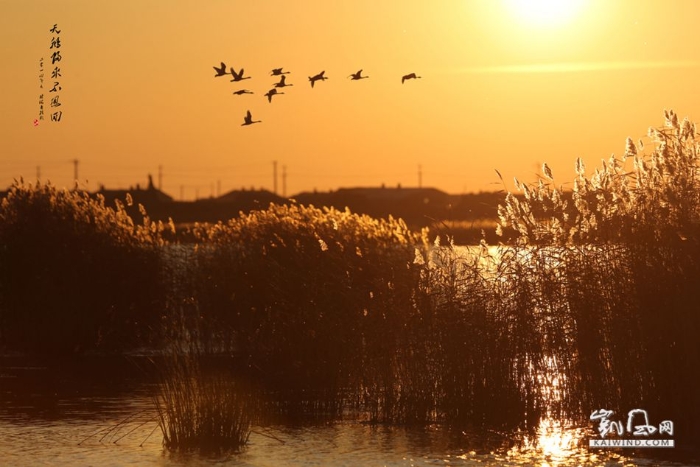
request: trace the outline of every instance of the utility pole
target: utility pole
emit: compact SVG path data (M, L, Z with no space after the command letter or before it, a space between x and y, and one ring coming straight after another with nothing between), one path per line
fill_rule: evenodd
M221 180L217 180L217 197L220 197L221 195Z
M418 188L422 188L422 165L419 164L418 167Z
M273 161L273 193L276 194L277 194L277 160Z
M162 165L159 165L158 168L158 190L162 191L162 177L163 173L162 172Z
M77 185L78 182L78 168L79 160L77 159L75 159L72 161L74 165L74 180Z
M286 179L287 177L286 166L285 164L282 168L282 197L286 198Z
M36 175L37 181L39 181L41 177L41 173L40 166L37 166L36 169Z

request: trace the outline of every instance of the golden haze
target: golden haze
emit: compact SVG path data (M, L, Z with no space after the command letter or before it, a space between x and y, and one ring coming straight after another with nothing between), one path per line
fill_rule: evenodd
M302 2L165 1L53 2L38 0L30 2L3 2L0 6L0 80L5 98L0 120L3 147L0 157L0 186L5 187L16 177L34 178L39 165L42 177L62 186L72 186L73 159L80 159L80 181L86 188L130 186L163 167L163 189L178 198L182 186L186 198L209 195L218 180L223 192L244 187L272 188L272 160L287 168L287 195L307 190L378 184L416 186L419 163L423 169L423 183L452 193L501 189L494 168L507 179L533 180L540 164L546 160L560 182L572 179L575 157L583 157L591 168L613 152L622 153L626 136L643 137L648 126L661 124L664 107L697 121L699 79L695 18L700 17L700 2L585 1L567 21L540 24L526 19L505 0L445 0L438 2L312 1ZM62 122L31 124L38 115L39 57L49 57L50 27L56 22L62 32ZM276 80L268 75L275 66L288 68L290 86L270 104L263 96ZM238 84L214 76L213 66L222 61L254 77ZM329 78L311 89L307 78L323 69ZM248 108L262 124L241 127ZM351 81L347 76L361 68L369 80ZM414 71L423 78L401 84L400 76ZM245 87L256 94L234 97L232 91Z

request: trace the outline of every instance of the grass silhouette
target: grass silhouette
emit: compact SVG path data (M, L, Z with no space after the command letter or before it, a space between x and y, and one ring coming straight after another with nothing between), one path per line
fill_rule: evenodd
M648 152L628 139L624 157L608 159L589 176L579 159L572 192L563 191L546 165L538 184L516 183L523 196L508 194L499 210L499 233L508 240L496 248L483 244L467 251L442 238L429 244L427 231L413 232L400 219L375 219L345 211L297 205L269 207L216 225L195 225L185 236L194 243L180 243L167 226L148 220L136 226L118 203L115 210L81 192L18 182L0 207L0 335L4 348L37 351L111 348L158 344L167 357L159 364L163 376L158 405L168 448L244 444L252 420L264 413L288 417L359 417L370 422L412 424L444 423L461 427L534 430L543 417L565 418L586 426L590 413L603 407L621 415L634 408L644 408L655 418L675 421L678 443L700 436L694 421L700 417L694 378L700 372L699 315L700 248L698 170L698 139L693 124L668 111L664 129L651 129ZM246 398L240 382L251 383L267 402L263 406ZM209 357L223 358L225 370L202 369Z

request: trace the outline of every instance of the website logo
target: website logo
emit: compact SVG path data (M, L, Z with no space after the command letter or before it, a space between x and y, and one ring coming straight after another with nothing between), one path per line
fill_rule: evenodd
M612 420L613 410L600 409L591 413L590 420L598 423L597 429L600 439L589 439L589 447L602 448L647 448L671 448L675 447L673 438L674 426L673 421L665 420L656 425L651 424L646 410L640 409L633 409L628 412L626 424L619 420Z

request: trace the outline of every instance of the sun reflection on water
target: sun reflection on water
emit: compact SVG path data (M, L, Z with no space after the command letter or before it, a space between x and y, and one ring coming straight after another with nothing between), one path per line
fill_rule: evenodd
M588 451L584 444L587 434L587 429L549 418L543 418L540 423L534 435L524 437L523 442L510 449L507 454L509 459L516 462L525 462L529 465L538 465L542 467L555 467L575 465L588 465L597 463L600 459L596 453Z

